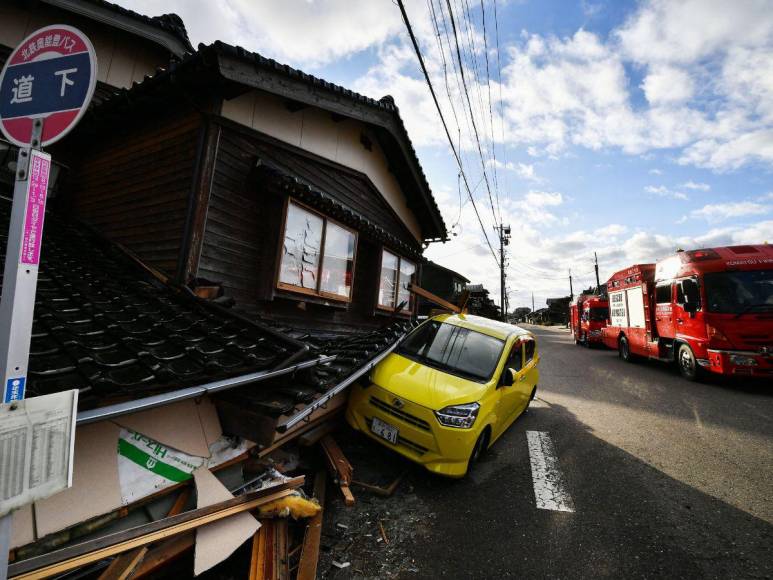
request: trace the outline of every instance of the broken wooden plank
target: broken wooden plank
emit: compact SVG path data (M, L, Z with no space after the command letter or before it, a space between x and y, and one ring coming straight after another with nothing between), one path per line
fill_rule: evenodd
M333 432L338 425L338 421L326 421L309 430L298 437L298 444L303 447L310 447L316 444L325 436Z
M194 547L195 543L195 532L187 532L162 542L157 546L150 550L135 571L132 579L137 580L155 572L175 560Z
M122 554L113 560L104 572L99 576L99 580L125 580L131 577L135 570L144 558L148 550L147 545Z
M409 291L430 301L454 313L460 313L461 311L460 307L447 301L440 297L412 283L409 287Z
M327 435L322 438L320 442L333 476L334 480L339 486L344 499L345 505L349 506L354 505L355 499L349 487L352 481L353 469L351 465L336 442L331 435Z
M401 473L388 487L383 487L354 480L352 480L351 484L361 487L383 497L391 497L394 493L402 480L403 476Z
M295 489L303 484L304 477L298 477L281 484L246 494L209 506L104 536L13 564L9 569L9 578L38 579L65 572L108 557L170 537L235 514L254 509L262 505L294 493Z
M297 575L297 580L315 580L317 574L317 570L322 529L325 496L326 480L327 474L323 471L318 471L315 477L314 486L314 496L323 508L319 513L310 520L305 531L301 552Z

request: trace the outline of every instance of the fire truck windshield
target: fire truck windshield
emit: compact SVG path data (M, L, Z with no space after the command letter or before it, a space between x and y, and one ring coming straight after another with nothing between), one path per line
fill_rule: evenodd
M590 308L590 321L603 321L607 320L609 313L607 308L600 307Z
M704 277L704 283L709 312L736 314L756 311L760 312L773 310L773 270L753 270L751 271L742 271L707 273Z

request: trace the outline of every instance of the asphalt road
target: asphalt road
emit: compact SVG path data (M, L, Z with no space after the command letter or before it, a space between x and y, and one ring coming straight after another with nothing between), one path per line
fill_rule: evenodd
M686 382L673 369L659 363L624 363L612 351L576 347L565 329L532 327L539 339L541 376L536 405L510 428L466 479L454 482L411 469L411 486L391 501L392 511L406 503L422 527L404 547L412 565L399 571L400 578L773 578L773 386L746 382L697 384ZM552 442L562 485L575 511L565 512L537 508L527 431L547 432ZM370 454L384 454L376 445L366 442ZM391 529L399 528L399 520L392 515Z

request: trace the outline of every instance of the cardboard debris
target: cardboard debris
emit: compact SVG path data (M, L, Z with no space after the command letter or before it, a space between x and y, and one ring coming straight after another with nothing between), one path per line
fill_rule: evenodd
M116 450L120 427L110 422L100 422L79 427L76 431L74 455L73 487L35 504L37 532L39 538L114 510L122 506L121 490L118 473Z
M260 528L260 524L250 513L242 512L204 526L196 530L196 538L194 562L194 575L197 576L226 559L241 545L252 536ZM217 478L207 468L199 468L193 472L197 493L197 507L200 508L226 500L233 496Z
M10 546L11 549L22 546L35 540L33 519L32 504L29 504L13 512L12 517L12 534Z
M173 404L119 417L114 420L122 426L133 431L138 432L167 446L198 457L209 457L209 443L208 438L221 429L218 420L216 429L213 423L213 414L216 421L217 416L210 399L206 397L197 402L192 399L184 400ZM201 417L202 421L193 419ZM207 407L212 407L211 412Z

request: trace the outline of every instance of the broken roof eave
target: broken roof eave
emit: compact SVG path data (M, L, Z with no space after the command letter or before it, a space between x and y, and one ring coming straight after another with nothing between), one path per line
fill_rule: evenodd
M447 240L447 230L424 175L420 168L418 159L400 118L396 106L364 97L338 86L315 78L289 67L240 49L217 42L210 47L216 52L219 72L225 80L280 96L307 105L323 109L335 114L354 119L381 129L380 142L386 136L395 145L404 159L408 161L405 165L409 171L411 180L420 193L424 207L422 212L431 222L431 227L426 228L425 240ZM263 61L274 64L268 67Z
M170 31L165 30L148 22L141 21L139 13L135 18L129 10L119 11L117 6L114 8L107 3L85 2L81 0L41 0L46 4L77 14L106 25L126 31L133 35L142 37L164 48L179 58L194 51L189 41L185 41Z

